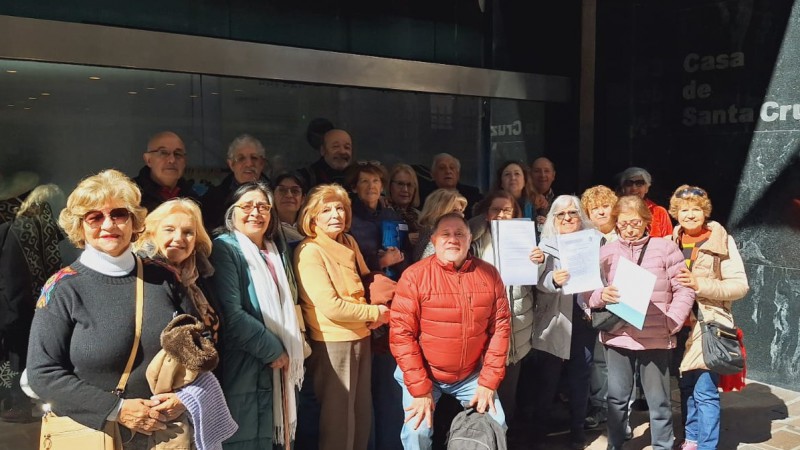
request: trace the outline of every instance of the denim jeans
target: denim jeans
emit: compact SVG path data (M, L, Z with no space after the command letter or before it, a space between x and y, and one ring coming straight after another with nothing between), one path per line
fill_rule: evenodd
M685 440L696 442L699 450L716 449L719 441L720 411L720 398L718 390L719 380L719 374L706 370L692 370L682 374L679 383L681 391L682 407L686 413Z
M444 393L454 396L461 404L467 404L474 396L477 390L478 384L479 370L475 372L463 380L452 384L442 383L433 380L433 394L434 406ZM404 424L401 433L401 440L405 450L429 450L432 446L433 430L423 421L415 431L414 429L415 419ZM394 376L403 391L403 409L408 408L412 404L413 398L405 386L402 372L398 366ZM490 416L505 429L507 428L503 409L496 392L493 400L496 413L488 412Z

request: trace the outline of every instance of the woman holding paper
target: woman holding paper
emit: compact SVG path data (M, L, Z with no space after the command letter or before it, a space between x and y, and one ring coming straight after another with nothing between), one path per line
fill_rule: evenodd
M579 198L563 194L554 200L543 227L540 246L545 255L545 262L539 267L540 272L534 311L534 323L532 341L538 369L534 383L536 411L534 425L534 436L544 437L551 403L557 391L562 368L566 368L568 373L570 416L570 438L571 448L580 450L586 447L586 440L583 426L586 416L589 393L590 372L596 332L591 328L588 318L588 309L580 294L566 294L563 289L570 277L568 269L562 268L557 236L594 229L592 222L584 215Z
M516 395L522 360L531 350L531 335L533 323L533 286L518 285L505 287L510 306L512 331L505 376L497 391L508 421L513 416L516 404ZM521 211L513 195L505 191L497 190L488 194L486 198L476 206L476 215L469 222L472 239L471 249L474 255L490 263L496 265L492 242L491 224L492 220L504 220L521 217ZM544 260L544 254L537 246L531 250L529 258L534 264L541 264Z
M672 238L680 247L684 255L686 267L682 267L678 281L696 292L697 305L705 321L715 321L727 326L733 326L732 301L742 299L749 289L743 262L733 239L719 223L709 220L712 208L711 202L705 190L695 186L682 185L676 189L670 201L669 214L680 223L674 230ZM681 448L686 450L707 449L716 449L719 441L720 401L718 389L720 376L708 370L703 357L701 327L694 314L691 319L691 331L680 366L680 380L683 420L685 424L685 440Z
M671 450L674 440L670 402L669 375L670 350L676 347L675 333L679 331L691 310L695 297L695 291L680 282L681 267L685 267L683 255L675 244L663 238L651 238L646 232L653 218L644 201L636 196L621 197L612 210L612 219L616 224L619 239L602 247L600 253L601 269L608 285L593 292L588 305L595 309L624 301L614 283L628 284L638 280L622 279L616 281L615 276L623 258L656 276L642 328L637 328L627 323L610 332L602 331L600 337L607 351L608 381L608 433L609 449L621 449L624 441L629 402L632 390L634 369L638 369L650 411L650 428L653 449Z

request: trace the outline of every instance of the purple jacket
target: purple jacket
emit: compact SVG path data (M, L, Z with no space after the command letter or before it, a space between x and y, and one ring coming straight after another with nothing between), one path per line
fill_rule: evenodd
M646 236L636 241L629 242L621 239L605 245L600 250L601 272L612 286L619 258L625 258L636 263L645 243L649 242L641 266L657 276L654 290L642 330L637 329L631 325L627 324L611 332L601 332L601 341L608 346L634 350L657 349L670 349L676 346L675 334L682 327L692 308L695 298L695 292L690 288L682 286L676 279L682 267L686 267L683 254L675 243L665 239ZM602 289L597 289L592 294L588 304L593 308L601 308L606 305L601 298Z

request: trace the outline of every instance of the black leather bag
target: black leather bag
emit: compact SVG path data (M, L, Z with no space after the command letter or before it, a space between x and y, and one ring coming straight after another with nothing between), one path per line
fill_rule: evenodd
M708 369L722 375L731 375L741 372L745 366L745 358L742 351L738 337L738 328L725 326L713 321L707 322L703 320L702 313L695 304L696 313L702 333L702 346L704 362Z
M591 325L594 329L607 332L612 331L621 326L626 322L615 314L609 311L605 308L601 309L595 309L591 310Z

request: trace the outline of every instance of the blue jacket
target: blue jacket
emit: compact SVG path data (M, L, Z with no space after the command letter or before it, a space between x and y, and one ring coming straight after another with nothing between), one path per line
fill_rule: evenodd
M216 272L209 281L222 309L223 327L225 331L220 344L220 353L222 360L222 387L232 415L239 426L238 431L224 443L225 450L258 450L271 448L274 429L272 403L273 399L272 370L268 370L268 364L278 358L285 350L279 338L267 329L262 320L262 315L244 256L236 239L232 234L226 233L215 238L210 260ZM281 254L285 269L294 294L296 290L289 257L285 246L276 241Z

